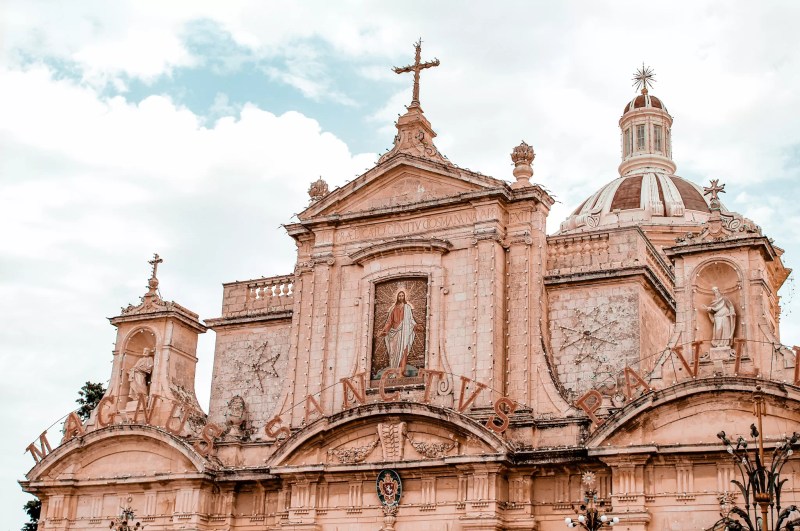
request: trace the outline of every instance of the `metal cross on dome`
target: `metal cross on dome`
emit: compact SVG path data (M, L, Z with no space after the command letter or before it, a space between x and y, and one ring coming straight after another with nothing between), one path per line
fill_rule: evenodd
M647 67L642 62L642 67L636 70L633 79L636 90L641 89L642 93L646 95L648 88L652 88L653 84L655 81L655 74L653 68Z
M434 60L422 63L421 60L421 45L422 41L421 38L415 43L415 61L413 65L409 65L402 67L393 67L392 70L398 74L410 72L414 72L413 93L411 105L414 106L419 106L419 87L420 71L427 68L435 67L440 65L440 61L435 57Z

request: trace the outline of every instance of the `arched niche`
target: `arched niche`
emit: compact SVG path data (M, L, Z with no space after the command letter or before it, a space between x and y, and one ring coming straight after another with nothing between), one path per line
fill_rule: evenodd
M696 268L692 278L692 302L694 325L694 336L692 340L702 342L701 351L707 352L711 347L711 340L713 336L713 322L707 309L714 299L713 288L718 288L722 296L730 300L736 310L736 324L733 338L742 338L743 296L743 290L741 273L738 267L728 260L716 258L706 261Z
M142 327L134 330L130 333L123 343L121 369L118 391L117 393L120 398L128 397L130 391L129 370L144 356L145 350L152 350L155 355L157 340L156 334L150 328ZM147 379L147 386L151 385L152 377L151 373Z

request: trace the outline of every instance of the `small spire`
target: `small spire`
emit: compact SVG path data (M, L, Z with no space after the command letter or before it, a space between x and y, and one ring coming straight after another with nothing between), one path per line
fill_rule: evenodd
M159 283L157 278L157 274L158 264L163 263L163 259L155 252L152 259L147 262L152 265L151 276L148 282L148 292L145 296L157 296L157 290Z
M633 85L637 90L640 89L642 94L647 94L649 86L651 88L656 80L654 71L651 67L646 67L644 63L642 63L642 67L636 70L633 78Z
M510 156L515 165L513 174L517 181L512 184L512 188L519 188L531 186L530 179L533 175L532 163L535 157L535 153L532 147L523 140L519 145L514 148Z

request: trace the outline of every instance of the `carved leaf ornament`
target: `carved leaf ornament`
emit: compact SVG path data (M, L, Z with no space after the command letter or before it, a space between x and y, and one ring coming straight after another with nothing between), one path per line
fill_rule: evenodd
M391 469L384 469L379 472L376 482L377 492L380 501L383 506L394 506L398 505L402 492L402 482L397 472Z

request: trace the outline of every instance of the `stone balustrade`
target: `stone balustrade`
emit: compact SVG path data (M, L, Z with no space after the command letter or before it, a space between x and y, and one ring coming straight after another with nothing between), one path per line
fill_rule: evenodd
M222 317L240 317L258 315L270 313L292 311L294 296L293 287L294 275L284 275L279 276L228 283L224 284Z

